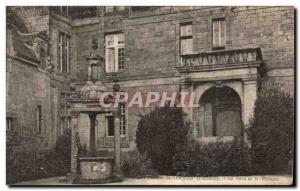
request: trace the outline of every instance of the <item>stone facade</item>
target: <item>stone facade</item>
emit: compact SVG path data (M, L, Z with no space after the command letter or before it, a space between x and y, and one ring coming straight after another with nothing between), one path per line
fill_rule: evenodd
M128 7L121 11L106 12L104 7L85 8L92 10L89 15L72 17L72 7L69 8L69 15L62 14L47 7L30 7L25 8L15 7L11 8L20 16L29 32L38 32L46 30L49 40L49 56L54 68L50 74L44 72L36 67L27 66L7 58L7 66L13 65L7 72L13 72L7 81L8 87L8 108L13 108L14 104L18 105L29 99L20 111L29 115L34 112L23 112L33 109L38 99L43 106L46 120L44 124L49 134L49 141L53 145L60 131L59 102L60 92L69 92L69 82L75 82L80 89L88 79L88 66L86 58L90 55L92 40L96 41L98 46L97 53L105 58L105 35L119 33L125 34L125 68L115 73L104 73L99 80L110 87L116 78L124 91L132 92L137 91L163 91L167 90L179 91L188 78L195 80L190 84L186 84L186 88L192 88L199 92L204 92L204 88L212 87L216 81L221 81L236 91L240 96L242 107L242 119L245 125L252 114L252 110L258 87L258 79L262 79L259 85L263 87L274 81L278 82L282 88L292 95L294 94L294 18L294 7L138 7L134 8ZM233 69L220 68L205 72L191 72L185 76L184 72L180 72L181 63L180 50L180 26L187 23L192 24L193 54L213 52L213 19L225 18L226 26L226 40L224 52L232 50L260 48L262 60L259 66ZM58 53L59 31L71 36L70 48L70 74L60 74ZM129 108L126 112L126 134L124 138L124 148L134 148L135 133L138 121L137 113L141 111L136 108ZM103 144L111 142L105 135L107 131L104 116L97 116L98 123L97 132L101 149L113 149L112 145L104 148ZM79 122L79 132L82 142L88 146L89 136L89 120L87 115L81 114ZM19 123L30 127L35 125L26 116L18 118ZM26 87L28 94L21 99L16 97L23 91L20 87ZM266 70L265 74L261 76L259 71L262 66ZM193 121L193 112L187 111ZM254 74L250 79L247 72ZM245 72L244 76L240 77L239 74ZM33 100L30 95L37 95ZM23 71L24 75L20 75L19 71ZM40 85L35 84L39 81Z

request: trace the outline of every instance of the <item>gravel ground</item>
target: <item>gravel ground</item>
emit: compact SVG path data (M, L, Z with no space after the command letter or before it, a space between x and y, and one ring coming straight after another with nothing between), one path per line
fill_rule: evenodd
M255 176L225 177L188 177L166 176L161 176L157 178L146 178L138 179L126 178L123 182L115 183L108 183L103 185L250 185L291 185L293 182L293 177L285 175L283 176ZM51 178L41 179L36 180L17 183L18 186L25 185L73 185L69 182L65 181L65 177L55 177Z

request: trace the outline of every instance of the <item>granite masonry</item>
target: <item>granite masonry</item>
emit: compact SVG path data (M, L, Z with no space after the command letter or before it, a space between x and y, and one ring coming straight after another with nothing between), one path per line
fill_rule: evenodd
M230 137L238 135L242 124L246 127L252 114L257 92L275 82L284 90L294 96L294 70L295 64L294 45L294 7L264 7L258 6L226 7L100 7L7 7L7 72L7 122L12 125L7 127L7 131L16 131L36 144L39 150L51 150L64 130L70 128L69 98L71 82L79 90L88 79L88 58L92 53L104 58L102 70L92 71L102 73L93 81L100 81L110 88L117 82L121 86L121 90L129 92L172 91L192 90L198 93L197 101L204 105L196 110L184 108L194 125L194 136L200 140L214 140L210 137ZM125 108L121 138L121 146L123 151L135 148L135 134L138 122L138 113L146 111L138 108ZM110 134L110 117L98 115L96 126L96 149L102 151L113 150L113 138ZM78 124L81 143L89 149L90 143L90 121L87 114L80 114ZM215 118L212 111L210 95L217 93L224 107L230 101L233 105L230 111L219 110ZM216 130L211 129L216 125ZM90 48L94 45L95 49Z

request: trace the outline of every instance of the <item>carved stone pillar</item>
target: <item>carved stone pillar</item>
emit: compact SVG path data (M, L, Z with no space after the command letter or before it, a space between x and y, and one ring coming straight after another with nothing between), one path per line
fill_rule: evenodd
M95 131L96 121L96 114L92 113L90 115L89 113L90 125L90 148L91 154L92 152L94 156L96 153L96 143L95 145L96 141Z
M248 79L250 80L245 80L243 81L244 91L244 95L243 114L243 123L246 128L249 126L249 121L253 115L255 103L257 96L257 83L256 79Z
M77 146L78 138L78 117L80 113L79 111L72 110L71 113L71 174L72 174L74 178L77 172L77 168L78 150L78 144Z

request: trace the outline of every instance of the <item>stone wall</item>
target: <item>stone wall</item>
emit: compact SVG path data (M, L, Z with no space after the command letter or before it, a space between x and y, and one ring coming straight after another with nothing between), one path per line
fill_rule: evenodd
M176 76L177 72L175 68L179 61L179 35L180 23L192 22L193 30L194 52L212 51L212 19L224 17L227 23L226 38L226 45L225 49L234 49L259 47L261 48L265 65L268 71L279 69L281 70L294 68L294 7L187 7L163 7L152 10L144 11L132 11L128 14L123 14L103 15L98 19L93 19L81 21L75 20L73 29L75 36L77 79L84 82L87 78L86 72L85 57L89 54L90 43L92 38L98 38L99 46L99 54L104 55L104 38L107 33L120 31L125 33L125 70L118 74L122 80L129 80L151 78ZM111 79L110 74L106 74L105 80Z
M48 7L36 6L15 6L13 7L9 7L11 8L15 11L24 22L29 32L36 32L45 31L43 30L49 31L49 9Z
M50 77L35 66L31 66L26 63L14 59L10 64L9 69L7 72L8 76L7 101L6 100L7 107L7 111L8 115L13 115L16 119L16 126L17 130L22 137L30 137L37 140L39 143L39 148L43 149L47 149L51 147L53 143L51 142L52 130L51 132L52 123L51 118L50 89ZM38 135L37 128L37 107L38 105L42 106L42 133Z

